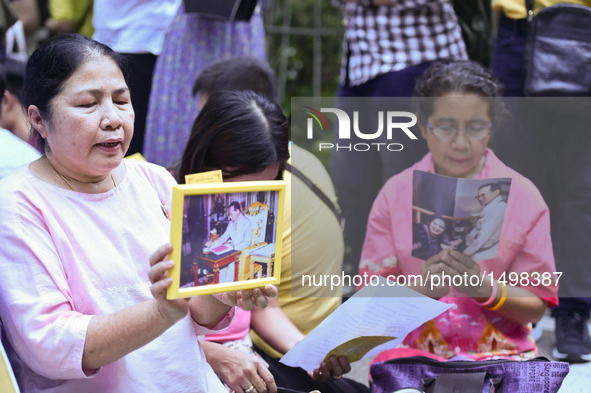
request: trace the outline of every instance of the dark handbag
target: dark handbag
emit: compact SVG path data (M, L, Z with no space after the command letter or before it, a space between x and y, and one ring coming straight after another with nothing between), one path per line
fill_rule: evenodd
M542 392L553 393L557 392L569 371L569 363L552 361L541 357L526 361L498 360L474 361L451 361L443 362L420 356L396 359L374 364L369 368L372 380L372 393L391 393L399 389L410 388L416 388L425 393L490 393L513 392Z
M571 4L559 4L544 8L532 19L533 0L525 0L530 22L526 52L526 76L524 90L526 96L591 96L591 73L588 68L591 63L591 7Z
M229 21L249 21L253 14L257 4L257 0L218 0L214 1L194 0L184 0L184 9L186 13L195 13L207 17Z

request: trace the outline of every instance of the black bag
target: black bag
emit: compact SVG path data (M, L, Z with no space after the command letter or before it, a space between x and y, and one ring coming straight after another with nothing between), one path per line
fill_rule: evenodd
M487 67L490 65L492 44L491 25L491 0L452 0L453 5L467 50L469 59L476 61Z
M526 50L526 76L524 90L526 96L591 96L591 34L591 7L571 4L559 4L544 8L532 19L533 0L526 0L526 6L531 20Z
M207 17L230 21L249 21L253 14L257 4L257 0L217 0L213 1L195 0L184 0L184 9L186 13L195 13Z

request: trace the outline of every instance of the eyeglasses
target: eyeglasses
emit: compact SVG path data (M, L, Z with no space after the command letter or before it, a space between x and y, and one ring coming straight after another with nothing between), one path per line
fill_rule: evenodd
M439 126L433 127L428 120L426 124L436 138L442 141L451 141L455 139L460 131L463 131L465 136L469 139L475 141L479 141L486 137L489 133L492 127L492 122L489 122L488 125L482 124L474 124L467 127L462 130L449 126Z

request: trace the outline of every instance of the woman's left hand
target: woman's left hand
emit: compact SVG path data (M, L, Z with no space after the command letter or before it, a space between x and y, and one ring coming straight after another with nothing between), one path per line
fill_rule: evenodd
M237 349L232 349L218 343L210 342L202 342L203 349L206 355L207 361L222 381L231 389L237 393L277 393L277 387L273 376L262 359L252 354L248 354Z
M348 373L351 369L349 361L344 357L339 357L331 356L329 360L330 365L323 361L318 368L313 371L310 375L314 380L321 382L332 381L330 380L340 379L342 375Z
M171 324L176 322L187 315L189 308L188 302L184 299L167 300L166 295L167 289L172 282L172 278L168 274L169 270L174 266L174 262L168 258L168 254L172 251L172 245L168 243L158 248L149 258L151 268L148 272L148 276L151 283L151 293L156 301L156 305L160 314L165 319Z
M239 291L218 293L213 295L216 299L225 304L232 306L237 306L247 311L249 311L256 307L257 308L264 308L268 306L268 298L276 297L278 293L277 287L272 285L266 285L265 287Z

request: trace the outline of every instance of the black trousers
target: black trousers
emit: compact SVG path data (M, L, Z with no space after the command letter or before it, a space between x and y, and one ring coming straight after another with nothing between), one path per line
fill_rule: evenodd
M366 386L358 382L343 377L343 378L329 382L317 382L312 379L304 369L291 367L279 362L279 359L271 358L261 350L255 347L255 349L269 365L269 370L274 377L278 388L283 388L305 392L309 392L316 389L323 393L369 393L370 389Z
M127 52L126 56L129 60L128 67L129 67L127 81L130 89L132 104L135 112L134 133L130 146L126 155L143 152L143 147L147 113L151 90L153 73L157 56L150 53L132 54Z

